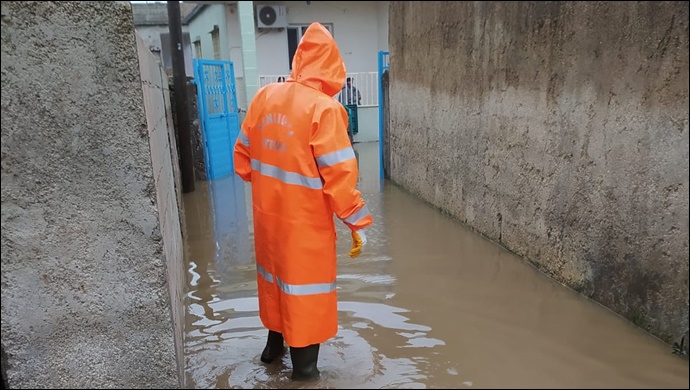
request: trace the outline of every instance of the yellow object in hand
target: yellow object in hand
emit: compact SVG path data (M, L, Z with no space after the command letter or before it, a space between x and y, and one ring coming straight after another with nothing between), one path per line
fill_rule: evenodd
M351 233L353 241L352 245L352 249L350 251L350 258L356 258L361 254L362 248L367 242L367 239L363 229L358 231L352 231Z

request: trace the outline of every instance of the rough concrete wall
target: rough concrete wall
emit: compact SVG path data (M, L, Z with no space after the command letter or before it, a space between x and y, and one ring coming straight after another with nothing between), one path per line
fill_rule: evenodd
M390 11L391 85L390 94L392 177L396 182L540 267L547 274L607 306L667 341L685 334L688 324L688 2L416 2L392 2Z
M155 388L178 387L173 334L154 179L131 12L125 2L3 2L2 7L2 110L1 122L2 179L2 347L7 356L8 383L12 388Z
M147 48L145 41L137 34L137 46L147 126L151 152L151 160L156 191L156 200L163 242L163 251L166 267L166 278L168 282L168 291L171 298L171 312L172 316L179 385L183 388L184 368L184 352L183 348L185 316L183 301L184 297L185 273L180 213L182 196L181 191L181 183L173 125L170 91L167 74Z
M182 235L185 236L186 232L184 228L186 225L186 213L183 205L181 169L179 154L179 148L174 124L174 120L173 97L171 85L172 78L169 78L166 70L161 68L163 72L161 77L168 81L162 80L161 90L163 97L167 120L166 127L168 135L169 148L171 157L171 165L174 178L177 208L178 209ZM143 47L137 42L138 50ZM140 62L143 52L139 52L140 58Z

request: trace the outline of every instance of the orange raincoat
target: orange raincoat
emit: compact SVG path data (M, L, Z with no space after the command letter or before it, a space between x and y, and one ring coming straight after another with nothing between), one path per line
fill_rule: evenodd
M272 83L260 89L251 102L234 150L235 171L243 180L252 182L254 226L260 317L265 328L282 333L289 347L301 347L321 343L334 336L337 331L336 262L336 234L333 213L355 232L372 224L373 220L356 186L358 175L357 162L347 134L348 119L346 109L333 98L343 87L346 74L345 67L334 39L320 23L313 23L306 31L295 53L292 73L286 83Z

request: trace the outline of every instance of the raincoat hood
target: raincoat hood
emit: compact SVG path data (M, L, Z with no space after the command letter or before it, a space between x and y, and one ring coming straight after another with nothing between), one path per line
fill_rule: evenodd
M346 69L337 45L332 36L324 26L315 22L310 25L304 34L297 48L293 59L292 70L289 81L295 81L321 91L331 96L335 96L344 86L346 75Z

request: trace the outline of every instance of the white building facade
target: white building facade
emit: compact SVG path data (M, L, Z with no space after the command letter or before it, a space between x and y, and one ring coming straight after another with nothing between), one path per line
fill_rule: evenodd
M286 77L290 74L292 56L304 30L313 22L320 22L330 30L339 47L349 76L362 97L358 110L358 133L354 140L365 142L378 140L378 51L388 51L388 1L253 1L255 22L256 64L259 87L276 80L281 76ZM244 58L240 28L240 18L236 2L215 3L215 5L200 5L188 21L191 41L200 50L195 50L195 56L210 59L230 60L234 62L239 106L245 110L248 105L244 88Z

